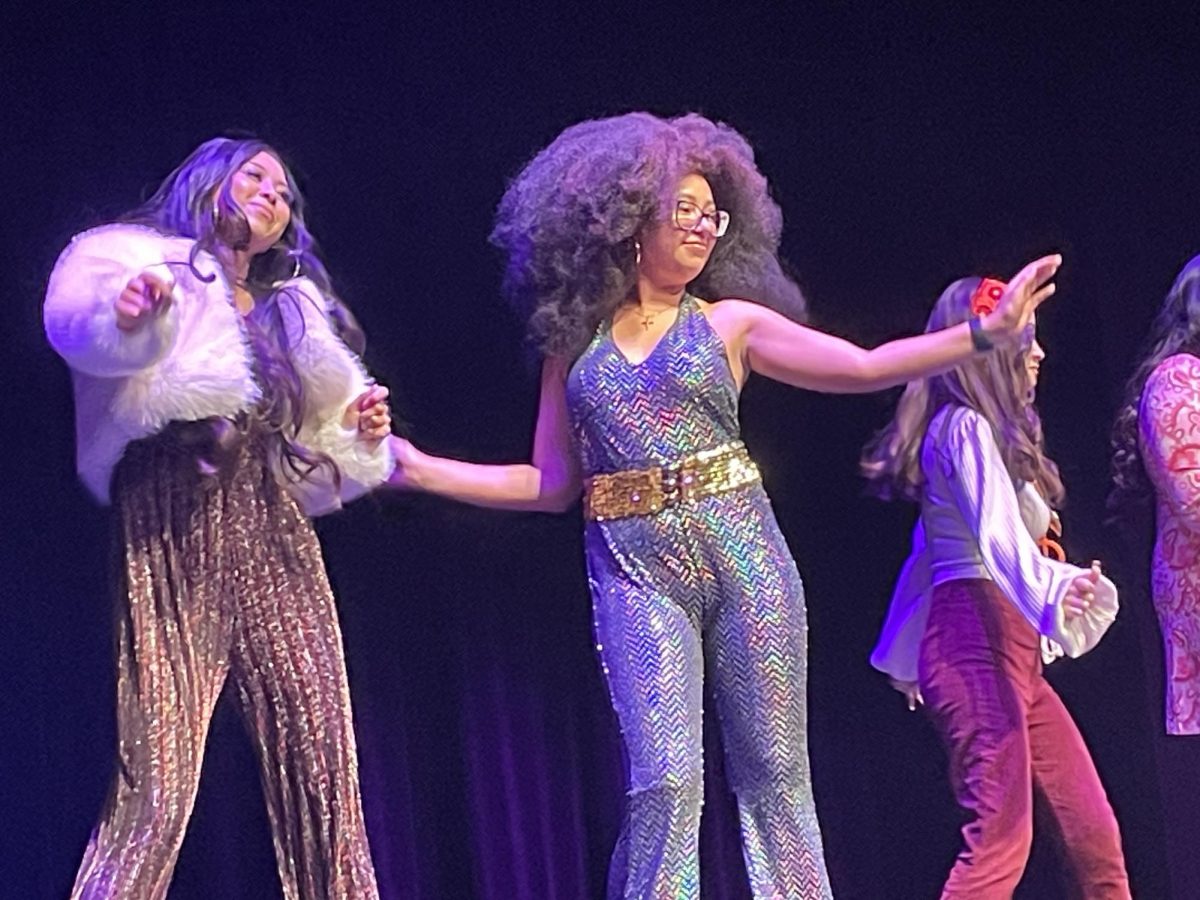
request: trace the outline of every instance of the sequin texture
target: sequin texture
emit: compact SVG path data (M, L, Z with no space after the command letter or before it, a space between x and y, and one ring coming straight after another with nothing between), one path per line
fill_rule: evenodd
M181 437L193 426L169 426L164 432L129 445L114 475L121 582L117 612L117 696L118 765L107 804L88 845L71 897L149 900L165 897L194 802L209 722L226 677L232 674L248 731L254 740L284 898L376 898L378 894L363 820L342 639L318 541L309 521L277 483L266 462L267 437L251 432L216 474L200 474L194 447Z
M812 793L806 738L806 622L802 583L762 487L752 483L720 495L701 497L649 515L588 522L585 538L597 647L629 757L629 796L624 825L610 866L609 897L691 899L699 896L698 834L703 781L701 727L704 659L709 658L731 785L738 801L744 855L754 898L830 898L831 894ZM586 476L673 463L683 457L738 440L738 394L721 341L693 299L685 295L676 320L643 363L629 364L603 328L573 367L567 383L568 405Z

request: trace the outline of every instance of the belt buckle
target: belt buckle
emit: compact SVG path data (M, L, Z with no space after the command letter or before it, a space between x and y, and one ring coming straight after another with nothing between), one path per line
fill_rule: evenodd
M699 480L699 467L696 463L683 462L678 464L662 467L662 474L664 501L664 506L671 506L691 499L695 490L700 487Z
M622 515L644 515L657 513L666 505L661 470L651 468L630 472L626 477L626 484L619 487L617 503L625 507Z

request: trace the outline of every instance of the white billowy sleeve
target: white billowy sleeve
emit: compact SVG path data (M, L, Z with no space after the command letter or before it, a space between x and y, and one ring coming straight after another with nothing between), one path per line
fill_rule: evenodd
M913 532L911 552L900 572L879 638L870 658L873 667L900 682L916 682L918 678L918 662L920 645L928 620L932 587L931 568L922 522L919 518Z
M148 269L173 287L175 282L163 257L164 239L149 229L114 224L78 235L60 256L49 279L43 313L44 326L50 343L72 369L101 378L126 376L149 366L169 352L178 330L178 306L173 301L163 313L132 334L117 328L114 303L130 280Z
M345 428L343 420L347 407L373 383L358 358L332 330L324 296L310 280L300 279L282 291L278 301L294 363L303 385L305 414L297 439L304 448L327 455L337 466L341 483L337 485L328 467L321 467L299 480L287 474L283 479L287 488L308 515L317 516L338 510L344 504L368 492L386 480L394 466L389 440L380 441L373 448L360 439L357 427Z
M937 447L938 464L946 468L949 486L963 520L975 535L985 568L999 589L1042 635L1061 645L1067 656L1078 657L1096 645L1114 620L1119 605L1115 585L1103 575L1095 588L1095 599L1086 613L1068 621L1060 604L1074 578L1088 573L1086 569L1044 557L1022 521L1014 485L1004 465L989 422L972 410L961 410L944 432L944 445Z

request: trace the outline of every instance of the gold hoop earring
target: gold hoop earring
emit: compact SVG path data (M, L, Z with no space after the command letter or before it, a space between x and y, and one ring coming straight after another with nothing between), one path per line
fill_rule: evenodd
M272 283L272 288L278 288L285 284L289 281L294 280L300 276L301 272L301 259L298 255L293 257L294 261L293 271L289 277L284 279L280 279Z
M639 241L635 240L634 242L635 250L635 266L640 265L642 254L641 246Z

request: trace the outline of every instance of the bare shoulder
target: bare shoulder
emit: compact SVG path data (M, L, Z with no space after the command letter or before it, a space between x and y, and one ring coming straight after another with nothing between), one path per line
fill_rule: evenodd
M714 300L708 300L700 298L695 298L700 309L708 316L719 315L733 316L743 314L751 307L762 307L758 304L743 298L728 297Z
M736 332L742 331L759 316L769 311L762 305L750 300L730 297L711 301L697 298L699 308L713 325L721 330Z

